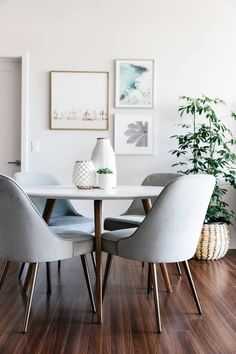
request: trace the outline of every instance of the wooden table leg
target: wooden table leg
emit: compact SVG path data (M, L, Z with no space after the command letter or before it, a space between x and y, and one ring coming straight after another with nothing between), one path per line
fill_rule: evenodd
M152 207L152 203L150 198L146 199L143 199L142 201L144 210L147 215L148 213L151 209Z
M97 316L97 320L99 324L102 324L103 320L102 298L102 257L101 244L102 222L102 200L95 200L94 203L94 209L95 231L96 253L96 300Z
M172 292L172 289L170 281L169 276L167 269L166 264L162 263L163 264L160 264L161 269L163 278L165 283L166 288L168 292ZM144 209L146 214L150 211L152 206L151 200L150 198L148 199L143 199L142 201ZM149 281L150 283L150 280Z
M42 216L46 223L49 223L51 216L56 200L54 199L47 199L45 206L44 211Z

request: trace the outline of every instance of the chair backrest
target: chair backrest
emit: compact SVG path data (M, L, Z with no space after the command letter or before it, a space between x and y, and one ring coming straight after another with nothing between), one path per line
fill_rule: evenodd
M4 175L0 175L0 257L10 261L35 263L33 262L41 262L52 261L71 257L72 253L72 243L61 239L52 232L42 218L28 197L14 180Z
M132 259L150 262L158 262L163 263L183 261L192 258L195 252L203 224L206 213L215 184L215 177L208 175L188 175L177 179L171 182L165 187L141 225L131 237L118 241L118 255Z
M164 187L171 181L179 177L183 176L182 174L178 173L154 173L156 174L151 174L146 177L143 181L141 185L148 186L159 186ZM133 201L128 209L123 215L145 215L145 213L141 200L138 199ZM152 203L153 205L157 198L151 198Z
M21 187L37 186L52 185L59 185L58 181L50 174L34 172L21 172L14 174L13 177ZM59 217L67 215L78 215L69 201L65 200L57 200L53 209L51 217ZM31 198L32 201L41 215L42 215L45 206L46 200L45 198Z

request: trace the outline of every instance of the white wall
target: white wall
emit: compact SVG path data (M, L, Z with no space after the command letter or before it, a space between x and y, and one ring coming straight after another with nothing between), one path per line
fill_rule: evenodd
M113 136L112 123L110 132L82 131L49 131L49 70L106 70L110 72L110 100L111 122L114 111L114 58L152 58L156 60L157 66L156 148L157 154L153 156L117 156L118 183L139 183L148 173L160 171L170 171L173 160L168 151L173 147L173 143L169 138L175 131L174 124L178 121L177 98L183 94L196 96L204 93L210 96L220 96L236 111L236 48L235 44L236 24L236 2L232 0L161 0L49 0L0 0L0 52L5 56L15 52L24 54L29 49L29 140L40 140L40 153L29 153L29 169L52 172L63 182L70 183L74 160L88 159L98 136ZM109 214L115 213L123 209L123 202L109 207ZM88 205L80 205L84 211L89 212ZM236 246L236 232L231 245ZM235 203L235 193L230 196ZM232 129L236 130L233 124Z

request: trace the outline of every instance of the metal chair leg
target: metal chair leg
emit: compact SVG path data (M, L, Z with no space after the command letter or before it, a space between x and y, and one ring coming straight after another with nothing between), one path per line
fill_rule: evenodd
M30 281L32 274L32 264L30 263L28 268L26 276L23 287L23 292L26 293L28 289Z
M51 293L51 270L50 266L51 266L50 262L46 262L46 272L47 290L47 294L50 295ZM32 264L29 264L29 266L26 277L24 283L23 288L23 292L27 292L29 285L32 274Z
M91 256L94 269L95 273L96 271L96 258L94 253L92 251Z
M178 272L179 275L182 276L182 273L179 262L177 262L176 265Z
M202 311L200 303L196 289L194 283L190 269L188 262L189 261L185 261L183 262L184 266L187 276L194 298L195 301L198 309L199 314L202 314Z
M168 272L167 267L165 263L160 263L160 267L162 272L162 274L166 288L168 292L172 293L172 287L170 281Z
M151 292L152 290L152 286L151 271L151 267L149 262L148 265L148 275L147 290L147 291L148 296Z
M161 333L161 323L160 308L159 299L158 288L157 275L156 264L154 263L150 263L150 267L152 276L153 288L154 299L155 309L156 316L157 326L158 333Z
M25 333L27 332L29 317L31 309L33 295L36 281L38 269L39 264L37 263L33 263L32 266L32 280L29 297L28 298L26 310L25 316L23 329L23 333Z
M109 275L110 271L113 258L113 255L109 254L108 253L107 257L105 269L103 283L103 287L102 292L103 296L102 300L104 300L105 293L107 285Z
M3 268L0 278L0 291L2 287L6 276L10 265L10 261L6 261Z
M61 267L61 260L59 260L58 263L58 271L60 271Z
M51 295L51 266L50 262L46 262L46 266L47 280L47 294L50 295Z
M22 263L20 269L19 273L18 278L21 279L22 274L24 270L25 264L26 263Z
M90 279L88 267L86 255L81 255L81 260L84 272L86 283L88 291L91 304L93 312L96 313L96 307L93 292L91 284L91 280Z

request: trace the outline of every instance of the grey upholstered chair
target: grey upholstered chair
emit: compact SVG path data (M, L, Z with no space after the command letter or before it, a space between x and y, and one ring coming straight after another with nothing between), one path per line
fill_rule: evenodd
M84 231L90 233L94 232L94 223L93 219L85 217L78 213L73 207L69 200L56 200L49 223L49 227L50 225L56 233L58 232L62 233L64 232L68 232L68 230L75 231ZM20 172L13 175L13 177L21 187L37 186L52 185L58 185L59 183L54 176L45 173L35 172ZM45 206L46 202L46 198L30 198L38 210L42 216ZM48 293L51 293L50 266L47 262L47 279ZM24 271L25 264L23 263L20 270L19 275L19 279ZM92 259L95 267L95 259L92 253ZM59 269L62 261L58 261L58 262Z
M126 211L122 215L115 217L110 217L105 219L104 224L104 229L111 231L120 229L124 229L137 227L141 224L145 217L145 212L141 200L134 200ZM168 183L174 179L184 176L179 173L155 173L147 176L143 181L141 185L148 186L158 186L165 187ZM148 282L147 289L149 294L151 288L151 283L150 279L151 279L150 267L149 266L148 278ZM169 291L172 291L171 284L168 278L164 277L164 279L166 286ZM177 261L176 265L178 270L179 275L182 275L181 269L179 264ZM151 198L152 205L156 200L158 198Z
M50 229L41 216L28 197L16 182L8 177L0 175L0 257L7 260L0 278L0 290L9 267L10 262L26 262L32 265L31 285L30 294L28 300L24 323L23 332L27 331L28 322L29 318L32 300L39 263L45 262L49 262L66 259L80 255L85 273L89 294L93 309L95 312L95 305L89 275L85 255L94 251L94 236L84 231L74 231L60 232L58 236Z
M188 279L200 314L202 313L200 304L193 281L188 263L188 259L192 258L196 250L197 245L207 209L215 183L215 177L208 175L191 175L184 176L169 183L164 189L154 204L151 210L142 223L137 229L126 229L108 232L102 234L102 248L108 255L104 279L104 284L106 284L111 263L111 259L110 255L115 255L129 259L147 262L151 264L152 279L154 290L154 297L156 313L158 332L161 332L161 325L156 268L156 263L162 263L183 262L186 270Z
M106 218L104 222L104 229L111 231L120 229L133 228L139 226L144 219L145 215L144 208L141 201L137 199L133 201L129 207L124 213L119 216ZM171 181L179 177L184 176L179 173L155 173L147 176L143 181L141 185L148 186L159 186L163 187L167 185ZM151 198L152 204L155 202L156 198Z
M57 199L50 218L49 225L60 230L58 231L63 232L66 227L66 229L84 231L90 233L94 232L94 223L93 219L85 217L78 213L73 207L69 200L58 200ZM52 185L60 185L56 178L49 174L44 173L32 172L18 172L13 177L16 181L21 187L37 186ZM46 202L46 198L30 198L42 216Z

